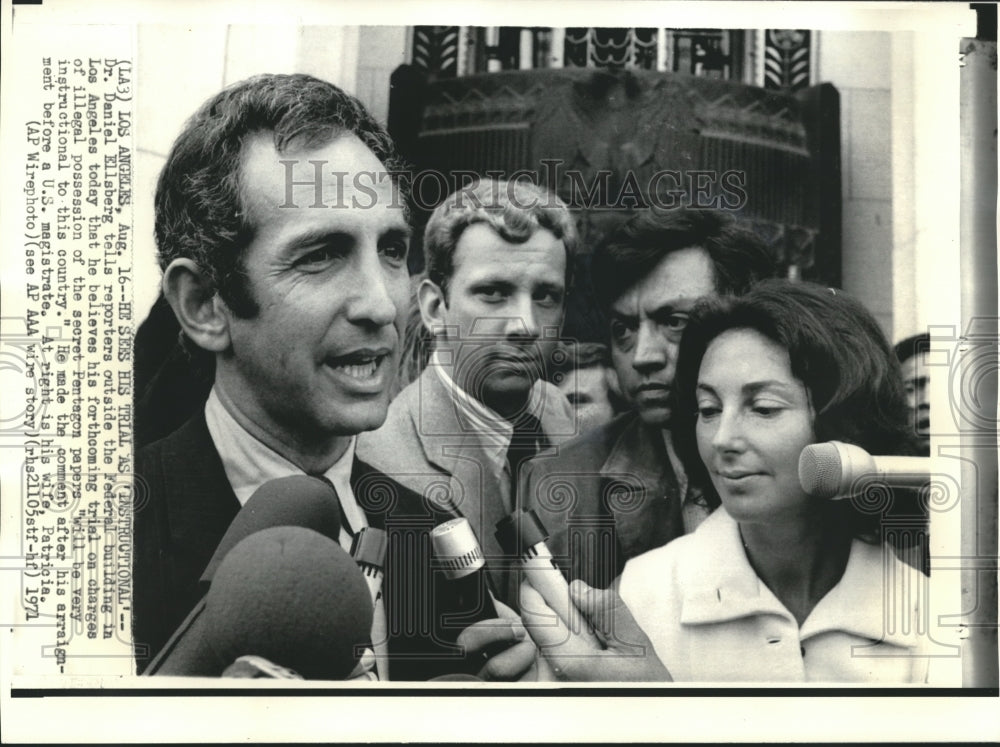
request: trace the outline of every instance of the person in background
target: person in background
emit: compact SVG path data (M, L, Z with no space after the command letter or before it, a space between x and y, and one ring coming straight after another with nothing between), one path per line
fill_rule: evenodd
M930 379L928 365L930 338L927 332L906 338L895 345L894 352L901 365L906 393L911 415L910 421L920 447L921 456L930 456L930 398L929 393Z
M930 457L930 374L928 364L930 337L927 332L905 338L894 346L894 352L900 363L909 412L910 433L914 437L918 456ZM929 527L929 510L931 503L923 494L930 489L930 484L919 490L895 490L893 510L901 518L900 525L908 524L910 531L904 533L910 541L901 556L909 563L930 576Z
M875 318L859 303L842 292L807 283L766 280L740 298L706 301L693 311L680 347L674 395L674 428L681 457L692 479L705 479L710 486L704 494L714 511L693 533L628 561L620 580L620 601L612 589L601 593L576 584L572 594L601 631L608 647L585 654L574 636L564 643L541 614L547 608L530 586L522 586L522 619L558 673L570 678L664 679L699 681L925 683L931 639L926 626L926 583L920 573L900 561L883 540L883 511L864 496L822 502L804 493L798 478L799 454L809 444L832 440L855 444L874 454L906 454L912 449L907 427L905 398L897 361ZM645 648L646 656L622 656L625 643ZM605 614L618 618L613 634Z
M692 308L701 298L744 291L757 279L773 276L778 268L760 238L717 210L647 210L636 214L612 233L596 248L591 267L593 284L607 319L612 363L628 412L531 461L524 471L520 493L550 533L549 548L569 576L603 588L619 575L626 560L693 530L706 514L697 482L689 480L678 459L672 434L670 397L678 347Z
M626 407L618 391L617 377L611 363L608 347L600 343L563 344L553 355L551 379L566 396L575 411L578 434L606 424Z
M359 438L358 455L421 495L444 487L457 512L469 520L484 554L494 594L502 602L517 607L517 585L494 533L496 524L516 508L517 471L526 458L574 433L573 413L562 393L546 380L545 366L559 337L577 238L574 220L566 205L556 196L530 183L483 180L448 196L430 217L425 232L426 275L416 293L424 327L433 339L433 351L422 373L393 400L384 426Z

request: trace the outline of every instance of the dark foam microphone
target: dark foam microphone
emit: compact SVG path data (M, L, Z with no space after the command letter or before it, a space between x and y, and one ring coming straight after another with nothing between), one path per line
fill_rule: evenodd
M207 589L216 570L230 550L243 539L262 529L278 526L296 526L313 530L334 540L338 539L340 531L340 514L335 490L330 484L316 478L303 475L296 475L269 481L256 490L239 511L226 532L201 577L200 582ZM144 677L157 674L167 660L172 660L166 673L212 676L206 673L215 669L217 664L199 645L205 600L204 596L180 625L143 673Z
M237 544L220 564L206 598L206 619L211 647L228 663L244 655L257 655L311 679L341 679L352 673L360 653L370 640L373 610L368 587L354 560L335 541L311 530L294 527L278 527L259 531Z
M808 445L800 454L798 471L801 485L804 491L811 496L828 499L845 498L864 491L872 483L904 488L920 488L929 482L931 459L927 457L873 456L858 446L836 441Z
M446 594L435 595L439 606L435 611L441 622L441 631L448 643L454 643L461 631L475 622L499 617L491 597L485 567L485 561L477 538L467 518L456 518L437 525L431 531L431 541L437 567L441 572L448 586Z
M571 600L568 583L556 564L545 541L549 535L535 512L529 509L515 511L497 524L495 535L504 552L519 557L522 568L528 581L571 631L589 640L594 646L602 647L587 622Z
M218 677L234 662L245 656L260 657L309 679L342 679L351 673L370 638L372 607L368 587L354 560L334 541L312 530L295 527L276 527L256 532L233 547L218 566L197 622L187 639L186 657L168 657L157 674Z
M201 577L202 582L210 582L216 570L231 549L242 540L259 530L279 526L292 526L310 529L338 542L341 525L338 498L334 486L317 478L305 475L294 475L267 481L253 493L233 520Z

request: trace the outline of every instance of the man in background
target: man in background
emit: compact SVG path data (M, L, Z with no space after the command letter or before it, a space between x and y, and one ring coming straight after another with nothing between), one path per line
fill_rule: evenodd
M581 578L592 586L605 588L619 574L627 560L693 530L708 513L699 497L700 486L690 485L670 440L671 392L679 343L690 311L700 299L717 294L744 292L755 280L774 275L776 266L760 239L718 211L647 210L626 221L596 249L592 264L592 279L599 301L609 320L611 357L621 391L632 409L606 425L586 433L561 446L556 454L542 454L525 468L520 492L526 505L534 509L551 535L548 547L572 578Z
M914 430L921 456L930 456L930 408L928 358L930 343L929 333L922 333L907 338L895 345L894 350L901 366L908 403L911 411Z
M600 343L564 344L553 356L552 380L567 398L574 410L578 435L606 424L619 412L626 408L618 391L617 375L612 366L608 347Z
M392 401L385 426L359 439L359 456L421 495L444 491L457 512L469 520L485 556L494 595L514 608L518 591L494 534L496 524L517 508L516 484L520 464L541 450L574 434L573 414L564 396L546 378L544 369L561 327L576 241L575 221L564 203L556 196L530 183L486 180L448 196L429 218L425 233L426 276L416 290L423 325L433 339L433 352L424 371Z

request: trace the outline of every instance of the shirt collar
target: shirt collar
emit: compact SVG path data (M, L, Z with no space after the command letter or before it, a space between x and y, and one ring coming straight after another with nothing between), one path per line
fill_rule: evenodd
M469 426L466 432L471 437L478 439L485 453L489 456L495 467L502 468L513 434L513 425L489 407L470 395L457 384L449 374L436 350L432 355L428 365L433 369L454 402L458 417ZM537 380L530 391L527 411L542 420L545 396L542 390L543 383Z
M868 543L854 538L845 572L837 585L821 599L802 626L801 635L802 639L829 631L846 631L875 642L881 641L901 647L916 648L918 631L913 628L914 607L926 607L926 595L929 579L897 558L889 545Z
M241 506L266 482L286 476L304 474L303 470L294 464L249 433L226 409L213 386L205 406L205 415L208 429L222 462L225 473ZM364 516L357 507L350 485L356 439L352 437L345 452L324 474L335 486L342 505L354 529L358 528L354 521L356 515Z

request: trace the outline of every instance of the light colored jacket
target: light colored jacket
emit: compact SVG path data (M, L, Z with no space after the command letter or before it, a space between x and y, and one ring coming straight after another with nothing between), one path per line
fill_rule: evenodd
M843 577L817 604L800 628L793 616L753 571L745 555L736 522L720 507L693 533L628 561L622 575L620 594L675 681L721 681L863 683L925 683L930 650L936 646L939 656L949 647L934 642L928 632L925 606L929 578L898 560L889 548L854 539Z
M494 535L496 524L508 514L501 473L504 458L485 453L489 447L479 430L464 420L440 376L429 366L419 378L403 389L390 405L386 422L378 430L359 434L356 455L427 499L449 507L468 520L478 537L494 587L501 600L517 609L516 580L503 567L509 564ZM552 444L558 444L574 434L573 410L563 394L550 383L538 381L533 395L541 405L539 416L542 429Z

